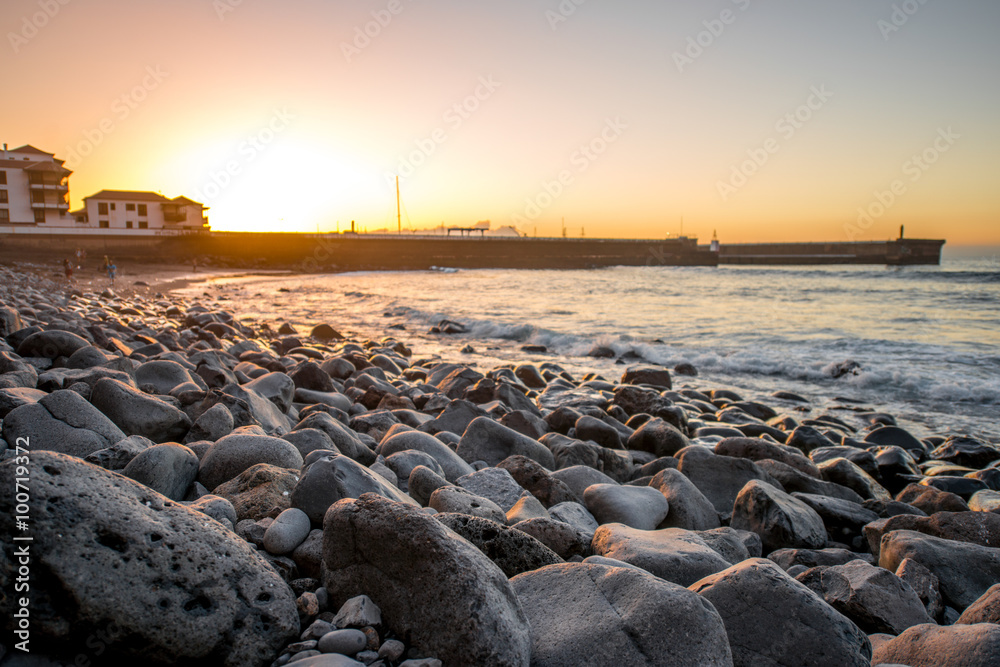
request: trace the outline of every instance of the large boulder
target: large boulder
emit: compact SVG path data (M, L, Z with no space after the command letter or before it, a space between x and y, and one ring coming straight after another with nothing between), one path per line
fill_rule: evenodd
M447 664L489 665L527 667L531 653L531 627L504 572L477 548L417 508L394 502L374 494L365 494L356 500L345 499L331 506L324 519L323 548L324 571L323 580L334 609L356 595L366 594L379 607L389 627L400 639Z
M724 439L714 447L715 454L748 459L755 461L772 460L786 464L813 478L820 479L821 475L819 470L814 463L797 448L759 438L734 437Z
M514 577L511 582L531 625L531 666L536 667L603 667L607 665L628 665L654 667L725 667L733 664L724 624L718 613L710 603L685 589L638 570L585 563L550 566Z
M126 438L126 434L102 413L79 394L70 390L58 390L42 398L36 403L29 403L13 409L3 420L3 438L12 445L22 438L27 439L28 449L54 451L82 458L109 447Z
M124 432L128 435L142 435L157 443L181 440L191 426L191 420L184 412L163 400L144 393L122 382L107 377L98 381L93 387L90 398L91 402Z
M897 637L878 645L872 658L871 665L906 665L910 667L988 667L1000 664L1000 625L981 623L973 625L956 625L943 627L932 624L919 625L910 628Z
M454 513L440 513L434 516L438 521L474 545L501 569L508 578L519 574L562 562L562 558L537 539L523 532L486 518Z
M664 495L656 489L646 486L626 486L614 484L596 484L588 487L584 493L584 501L587 508L599 524L618 523L642 530L654 530L668 515L669 505Z
M145 449L129 462L123 470L122 474L158 492L175 501L183 500L189 487L195 480L199 471L199 460L193 451L187 447L174 443L165 443Z
M658 490L668 500L669 510L667 516L657 527L662 528L672 527L698 531L715 529L720 526L719 516L712 504L688 478L676 469L667 468L657 473L649 483L650 487Z
M726 569L733 563L725 558L697 533L674 528L651 531L639 530L619 524L608 524L598 528L592 541L593 552L597 555L615 559L641 568L665 580L686 586L703 577Z
M754 667L758 665L854 667L869 667L872 651L868 637L852 622L827 604L805 586L790 577L773 562L761 559L749 559L694 583L688 587L712 602L723 618L736 667Z
M552 452L539 442L510 429L487 417L480 417L473 420L463 434L457 450L458 455L467 462L484 461L490 465L496 465L508 457L515 455L522 455L535 461L549 470L555 470L555 462Z
M654 418L647 421L634 432L627 440L627 449L652 453L655 457L673 456L682 449L690 445L688 438L676 427L660 418Z
M178 386L190 382L198 385L198 382L186 368L176 361L162 359L164 360L153 360L142 363L135 370L135 383L141 387L152 387L157 394L167 395Z
M1000 583L989 588L985 593L968 607L964 611L955 624L966 624L987 623L1000 624Z
M829 567L816 567L801 574L796 578L822 597L825 601L854 622L867 633L887 633L896 635L913 626L933 622L916 592L892 572L860 560L853 560L845 564Z
M944 539L960 541L1000 549L1000 515L989 513L967 511L969 512L938 512L928 518L914 515L898 515L887 519L873 520L864 527L864 533L872 553L877 555L883 535L894 530L909 530L916 531Z
M943 539L908 530L896 530L883 535L880 546L879 565L894 572L905 558L910 558L930 570L939 580L941 594L947 604L961 611L973 603L992 586L1000 582L1000 550L969 543Z
M248 666L269 666L283 646L298 635L299 623L292 591L251 546L218 523L127 478L69 456L36 450L31 456L32 535L31 554L31 645L79 651L90 638L114 628L115 639L101 658L111 664L166 664ZM1 494L0 499L0 525L6 535L15 534L13 494ZM6 548L0 556L0 586L12 591L16 562ZM15 595L0 597L0 613L9 632L13 627ZM0 463L0 477L5 488L14 489L15 460Z
M731 524L733 528L754 532L760 536L764 554L784 548L822 549L827 543L827 533L822 518L807 504L762 481L752 479L740 492L734 504Z
M680 452L678 469L698 488L720 514L728 517L732 512L734 503L740 492L750 480L763 480L776 487L780 487L779 483L750 460L714 454L709 448L692 446Z
M235 432L213 443L205 454L200 463L199 481L208 489L212 490L235 477L252 466L261 463L266 463L277 467L297 469L303 465L302 456L294 446L285 440L275 437L242 432Z
M672 389L672 384L671 375L669 370L665 368L649 367L630 367L624 373L621 380L621 384L629 384L633 385L644 384L652 386L660 389Z
M89 346L90 342L84 338L71 332L60 330L39 331L31 334L20 343L17 348L17 354L22 357L42 357L52 359L59 357L69 357L79 349Z
M417 506L417 502L380 476L346 456L333 455L320 458L305 468L301 478L291 494L291 505L303 510L316 525L321 524L324 516L330 506L343 498L358 498L363 494L375 494L401 503Z

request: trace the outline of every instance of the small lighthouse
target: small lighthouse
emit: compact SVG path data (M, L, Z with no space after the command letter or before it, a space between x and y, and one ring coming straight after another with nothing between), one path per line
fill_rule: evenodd
M717 254L720 250L720 244L717 235L717 231L713 229L713 235L712 240L710 246L710 251Z

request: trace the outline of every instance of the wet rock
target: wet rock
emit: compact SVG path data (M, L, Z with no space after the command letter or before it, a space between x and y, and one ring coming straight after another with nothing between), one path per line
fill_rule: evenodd
M621 384L641 385L639 384L649 385L661 389L672 389L672 384L671 375L669 370L664 368L646 367L631 367L622 375Z
M628 439L626 445L627 449L652 453L657 457L673 456L682 449L691 444L688 438L676 427L660 418L655 418L646 422L635 431Z

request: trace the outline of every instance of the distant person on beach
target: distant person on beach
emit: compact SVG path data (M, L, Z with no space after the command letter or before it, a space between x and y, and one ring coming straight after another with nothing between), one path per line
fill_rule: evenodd
M69 259L64 259L63 262L64 273L66 278L69 282L73 282L73 265Z
M117 267L114 263L109 262L107 265L107 273L110 280L112 287L115 283Z
M83 250L78 246L75 252L76 260L76 269L82 269L82 264Z

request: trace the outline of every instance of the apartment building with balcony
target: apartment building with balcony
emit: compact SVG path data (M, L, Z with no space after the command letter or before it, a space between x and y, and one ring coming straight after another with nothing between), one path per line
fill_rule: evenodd
M0 158L0 225L56 227L73 225L73 219L69 214L69 194L68 177L73 172L63 166L64 161L56 159L53 155L29 145L10 150L5 143Z
M72 214L76 227L98 228L120 232L130 230L173 230L182 231L207 230L209 223L204 213L206 209L202 204L181 196L171 199L154 192L104 190L84 198L84 207Z

